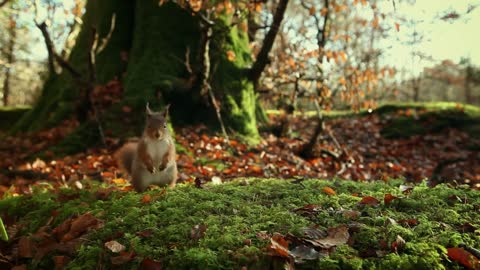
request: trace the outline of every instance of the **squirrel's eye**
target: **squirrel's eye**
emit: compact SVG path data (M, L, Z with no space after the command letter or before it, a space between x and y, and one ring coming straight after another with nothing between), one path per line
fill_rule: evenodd
M165 125L164 123L164 129L168 128L167 127L166 123Z

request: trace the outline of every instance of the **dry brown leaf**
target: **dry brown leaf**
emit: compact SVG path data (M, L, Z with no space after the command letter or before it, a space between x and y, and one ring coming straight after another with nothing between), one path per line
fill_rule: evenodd
M104 244L106 248L108 248L111 252L116 253L118 253L125 250L126 249L125 246L114 240L107 242Z
M34 243L33 242L30 238L26 236L22 236L19 241L18 246L18 257L21 258L32 258L33 256Z
M329 228L328 231L328 236L324 238L316 239L307 239L306 241L312 244L317 247L324 249L328 249L344 244L346 244L348 240L350 237L347 226L341 225L341 226Z
M162 263L159 261L153 260L149 258L146 258L142 260L141 265L141 269L144 270L161 270L162 268Z
M270 243L268 247L267 247L270 252L271 257L272 256L276 256L285 258L289 258L291 256L288 250L288 243L282 235L278 233L274 233L274 234L270 239Z
M381 202L377 199L371 196L366 196L362 198L362 200L358 203L362 205L378 206L380 203Z
M194 240L195 241L199 240L201 238L205 235L207 229L207 225L203 224L196 224L191 230L190 238Z

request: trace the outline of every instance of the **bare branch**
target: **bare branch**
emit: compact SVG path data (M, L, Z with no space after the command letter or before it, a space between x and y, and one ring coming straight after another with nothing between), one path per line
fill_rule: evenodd
M88 65L88 79L89 85L94 85L96 81L96 73L95 69L96 59L96 50L98 43L98 36L97 31L95 27L92 27L91 31L91 35L89 43Z
M115 28L116 19L116 15L115 12L112 16L111 20L111 24L110 29L107 35L102 39L101 44L97 47L99 48L95 48L96 54L98 54L104 50L110 40Z
M193 71L191 67L190 60L190 47L188 47L186 48L185 57L185 68L186 68L188 73L191 75L193 74Z
M81 79L81 74L67 62L64 58L57 54L55 50L54 45L51 39L45 22L39 23L41 24L36 23L36 25L40 30L41 31L44 38L48 53L49 61L49 68L51 72L55 72L54 71L53 59L64 69L68 71L75 79Z
M48 56L48 65L50 74L54 74L55 72L55 68L54 64L55 58L54 46L51 40L48 32L47 27L45 22L39 24L36 23L36 25L40 30L42 33L47 48Z
M258 81L262 73L266 66L269 62L269 58L268 56L273 46L274 41L276 37L283 18L288 4L288 0L280 0L274 15L272 24L263 42L263 44L255 62L250 70L249 74L250 80L255 84L255 89L258 84Z
M0 2L0 9L2 7L10 1L11 0L4 0Z

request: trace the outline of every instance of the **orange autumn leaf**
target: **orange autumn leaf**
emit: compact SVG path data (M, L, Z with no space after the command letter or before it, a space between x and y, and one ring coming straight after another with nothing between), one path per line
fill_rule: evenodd
M379 21L378 17L375 17L373 21L372 22L372 27L376 29L377 28L379 27Z
M310 6L309 13L310 15L314 15L316 11L315 7L313 5L311 8Z
M346 62L347 60L347 55L344 51L340 51L339 53L338 51L338 54L341 58L343 62Z
M385 194L384 199L384 204L387 205L391 203L392 200L393 202L393 200L398 198L398 197L391 195L393 194L387 193L389 194Z
M127 180L123 178L116 178L112 180L112 182L118 185L123 185L127 183Z
M324 16L328 13L328 9L325 7L323 7L320 12L321 15Z
M359 202L360 204L374 206L378 206L380 202L375 197L369 196L365 196L367 197L363 197L361 201Z
M322 190L323 192L329 195L336 195L336 194L335 190L329 187L324 187Z
M235 61L236 57L235 52L231 50L229 50L225 53L227 54L227 59L231 62Z
M288 63L291 68L295 68L296 64L294 59L293 57L289 57L288 62Z
M142 203L147 204L145 203L150 203L152 198L150 194L144 194L141 200Z
M122 107L122 111L126 113L128 113L132 112L132 108L129 106L125 106L127 105L123 106Z
M281 257L288 258L290 255L288 248L288 243L282 235L278 233L275 233L272 237L271 239L270 237L271 242L267 248L271 253L272 256L276 256Z
M479 259L474 256L474 255L462 248L457 248L453 247L455 248L448 248L447 250L447 254L450 259L457 262L462 265L468 269L479 269L480 265Z
M399 23L395 23L395 28L398 33L400 29L400 24Z

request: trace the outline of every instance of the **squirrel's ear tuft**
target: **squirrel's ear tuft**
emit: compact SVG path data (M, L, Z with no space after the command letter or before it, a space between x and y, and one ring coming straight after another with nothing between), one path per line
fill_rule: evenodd
M149 116L153 114L153 113L149 107L149 102L147 102L146 105L146 110L147 116Z
M166 118L167 118L169 114L169 112L170 104L167 104L164 109L163 115L165 119Z

